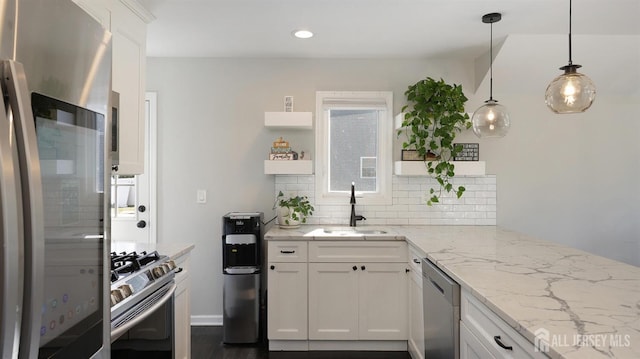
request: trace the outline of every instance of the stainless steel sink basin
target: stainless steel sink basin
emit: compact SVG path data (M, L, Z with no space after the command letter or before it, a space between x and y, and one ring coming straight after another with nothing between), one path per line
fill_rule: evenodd
M341 228L337 229L333 228L323 228L323 233L331 235L347 236L368 235L376 235L387 234L387 232L383 230L371 229L346 228Z

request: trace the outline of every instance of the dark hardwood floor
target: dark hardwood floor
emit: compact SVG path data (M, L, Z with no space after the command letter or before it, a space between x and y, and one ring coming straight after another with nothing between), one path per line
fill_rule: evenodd
M269 352L266 346L252 345L226 345L222 343L222 327L216 326L198 327L193 325L192 330L192 358L197 359L298 359L410 359L408 352L377 352L333 351L289 352Z

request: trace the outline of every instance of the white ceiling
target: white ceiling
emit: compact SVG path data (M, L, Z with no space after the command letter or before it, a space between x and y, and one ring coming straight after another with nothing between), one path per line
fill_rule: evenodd
M481 18L485 13L498 12L503 13L503 20L493 25L494 43L509 35L568 34L568 0L138 0L157 18L148 25L147 56L158 57L258 57L281 58L423 58L453 55L474 58L487 51L490 37L490 25L482 23ZM577 35L640 35L640 0L573 0L573 33ZM308 40L295 39L290 33L296 29L310 29L316 35Z

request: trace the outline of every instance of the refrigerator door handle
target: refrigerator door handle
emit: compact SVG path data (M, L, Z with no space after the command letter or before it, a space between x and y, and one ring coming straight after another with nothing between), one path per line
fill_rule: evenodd
M0 269L0 292L2 296L0 300L0 317L2 321L0 329L0 358L17 358L22 309L23 291L23 229L22 216L17 215L22 211L20 185L18 175L16 142L12 127L6 115L6 109L4 105L4 101L0 101L0 229L0 254L3 265Z
M15 129L20 167L24 224L24 248L25 252L24 265L24 291L31 294L23 298L24 302L23 309L21 334L20 355L27 358L37 357L39 348L41 320L41 312L43 303L44 281L44 223L42 183L34 117L25 72L22 64L11 60L3 60L2 73L3 88L6 88Z

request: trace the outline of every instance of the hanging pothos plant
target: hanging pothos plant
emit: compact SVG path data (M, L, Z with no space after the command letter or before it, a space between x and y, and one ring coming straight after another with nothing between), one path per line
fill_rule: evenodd
M470 128L472 124L464 108L467 98L463 93L461 85L449 85L441 79L437 81L429 77L411 85L405 93L408 103L401 109L405 115L402 125L403 129L398 130L398 137L402 133L406 134L407 138L403 145L403 149L413 149L422 157L429 159L428 155L435 155L436 160L425 160L427 173L438 182L440 188L430 188L428 206L438 202L444 191L448 193L454 190L457 198L461 197L466 189L462 186L454 188L451 180L455 174L455 166L451 162L456 155L462 151L462 146L453 142L457 133Z

